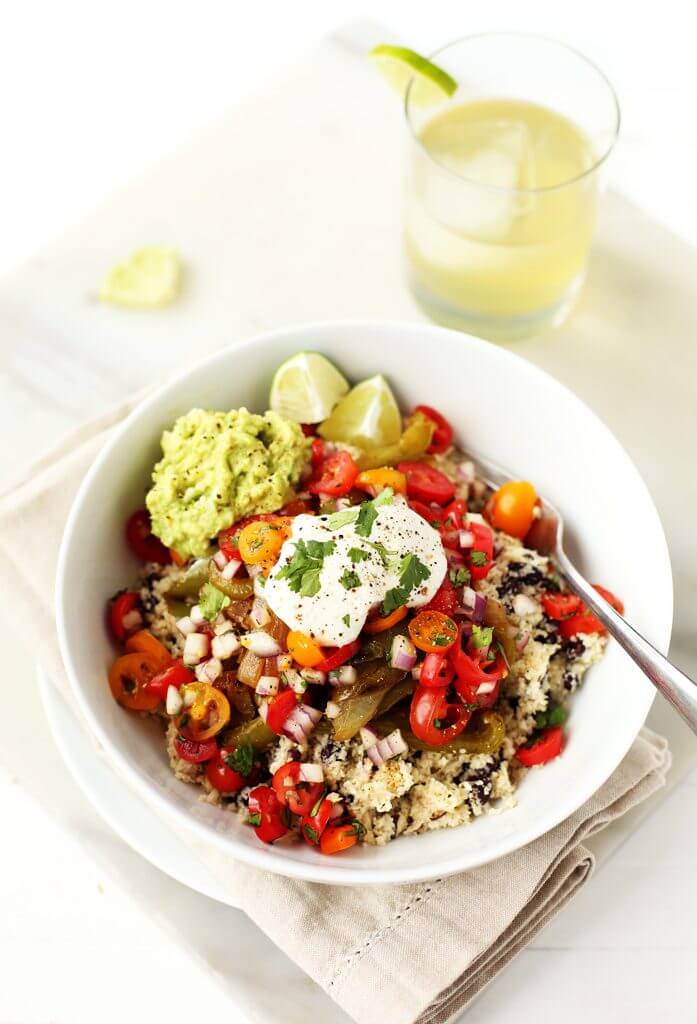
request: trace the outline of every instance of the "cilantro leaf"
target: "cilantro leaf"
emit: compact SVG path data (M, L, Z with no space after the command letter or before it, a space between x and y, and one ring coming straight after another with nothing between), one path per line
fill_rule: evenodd
M380 607L381 615L386 616L406 604L409 598L409 593L405 588L398 586L387 591Z
M465 567L450 568L449 575L451 581L455 587L469 585L471 578L471 573Z
M375 508L377 508L383 505L388 505L393 503L394 490L390 487L386 487L373 499L372 503Z
M471 564L474 566L481 567L485 566L487 564L488 560L486 553L482 551L478 550L473 550L470 555Z
M233 770L246 778L252 770L254 762L254 749L251 743L242 743L224 758L225 763Z
M202 587L199 593L198 602L202 614L208 621L212 621L217 618L221 611L230 604L230 598L210 583L205 583Z
M377 552L381 559L384 568L390 571L400 571L401 560L398 552L387 549L381 542L373 542L367 541L367 543Z
M342 622L348 627L350 626L350 616L349 614L345 614L342 618Z
M360 548L353 547L348 550L348 555L352 563L355 564L366 560L370 557L368 552Z
M400 584L410 592L416 588L423 582L430 577L431 572L417 556L413 554L408 554L401 560L399 568L400 576Z
M327 525L333 530L339 529L343 526L355 521L358 515L358 508L353 507L333 513L328 516Z
M294 592L306 597L314 597L319 591L321 586L320 579L321 571L325 557L332 553L335 549L334 541L323 541L311 540L306 542L302 539L296 542L295 549L292 557L276 575L276 579L287 579L290 589Z
M340 578L339 581L344 588L348 590L355 588L361 585L362 582L358 574L347 569Z
M493 627L483 627L473 624L472 629L472 643L475 648L482 649L491 645L493 638Z
M371 534L372 527L378 515L376 508L372 502L365 502L360 506L357 518L355 524L355 533L360 536L367 537Z

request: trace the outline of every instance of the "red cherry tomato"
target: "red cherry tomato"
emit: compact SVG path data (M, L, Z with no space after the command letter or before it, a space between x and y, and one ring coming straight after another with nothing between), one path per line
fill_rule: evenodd
M323 660L314 666L315 669L324 672L329 672L339 667L352 658L360 650L360 642L357 640L332 650L325 656Z
M309 845L319 846L321 837L330 819L333 808L333 803L326 799L320 799L311 810L311 812L303 817L301 823L301 831L304 839Z
M315 437L317 424L300 424L301 429L305 437Z
M413 694L409 718L410 726L415 736L430 746L439 747L448 743L463 731L472 713L461 704L448 703L445 688L430 688L419 685Z
M359 473L359 467L349 453L345 451L337 451L324 460L318 468L317 473L308 486L309 493L318 494L324 494L334 497L344 496L350 492Z
M312 442L311 451L311 465L313 472L317 472L319 469L325 458L325 444L321 437L314 437Z
M269 701L267 719L266 723L270 729L279 735L284 735L283 728L290 712L298 705L298 697L292 689L286 689Z
M419 685L431 688L447 687L452 681L456 671L446 654L428 653L421 667L419 678Z
M194 682L196 677L194 673L180 662L176 662L156 675L146 683L146 689L159 697L161 701L165 701L169 686L173 686L178 689L183 684Z
M143 619L140 609L139 593L127 591L117 595L111 602L108 611L108 621L111 632L116 640L123 641L128 634L141 628L143 624Z
M443 506L453 499L455 492L454 484L440 471L425 463L407 461L398 464L397 469L407 476L407 492L408 498L424 502L434 502Z
M416 499L408 499L408 504L411 509L423 518L432 526L437 529L442 525L443 510L437 507L432 506Z
M255 780L259 773L259 767L257 763L253 763L251 769L246 776L229 766L226 759L234 755L234 748L223 747L218 750L212 760L209 761L206 767L206 776L211 785L219 792L225 794L232 794L249 785Z
M178 736L175 740L174 746L179 757L184 760L190 763L202 763L210 760L216 756L218 750L216 742L214 738L202 741L197 741L188 739L182 736Z
M455 587L447 574L430 602L422 610L439 611L447 616L452 617L459 605L459 600L457 591Z
M324 785L320 783L308 783L300 780L300 763L291 761L280 767L274 774L272 780L272 786L280 803L285 806L294 814L301 816L309 814L324 791Z
M239 535L246 525L258 521L268 521L277 519L278 514L271 513L254 515L242 518L232 525L219 533L217 539L220 550L225 554L228 559L233 559L240 560L240 556L238 543Z
M293 517L302 514L313 514L313 508L311 502L304 499L298 498L290 501L281 509L279 515L282 516Z
M580 611L569 618L564 619L559 625L558 629L559 633L564 639L568 639L579 634L596 634L606 635L607 629L595 615L582 605ZM624 614L624 604L609 591L599 585L593 585L598 592L620 614Z
M442 453L452 444L454 433L451 424L438 411L427 405L418 405L413 412L420 412L435 424L435 429L429 446L427 450L429 454L438 454Z
M521 764L527 767L548 763L562 753L565 743L564 730L559 726L547 728L532 745L519 748L515 755Z
M574 594L566 593L546 592L541 597L541 601L545 612L548 617L556 621L560 621L567 618L581 609L582 605L581 599Z
M249 821L254 827L256 835L262 842L271 843L280 838L288 832L288 828L283 819L283 808L272 788L265 786L258 786L250 792L248 801Z
M156 562L160 564L169 564L171 560L170 552L152 532L150 513L145 509L139 509L130 516L126 523L125 530L126 539L133 553L143 562Z
M486 578L493 564L493 533L489 527L483 524L471 521L466 528L473 533L475 539L472 548L468 550L465 556L465 561L474 582Z

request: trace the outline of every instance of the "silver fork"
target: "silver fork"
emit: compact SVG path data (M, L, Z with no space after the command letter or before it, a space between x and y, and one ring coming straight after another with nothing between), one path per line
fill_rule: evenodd
M569 559L563 548L563 518L553 504L539 495L543 515L536 520L525 542L541 553L552 558L571 590L577 594L606 627L608 631L688 724L693 732L697 733L697 683L670 662L624 619L586 580ZM470 455L476 467L478 478L494 490L514 477L496 465L476 455Z

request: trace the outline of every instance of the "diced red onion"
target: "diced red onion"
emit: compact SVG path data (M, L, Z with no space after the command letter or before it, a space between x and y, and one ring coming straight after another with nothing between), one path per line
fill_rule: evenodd
M350 665L342 665L338 670L338 679L340 684L352 684L356 682L357 676L357 672L354 666Z
M472 609L474 608L477 595L473 588L467 586L463 588L462 595L462 603L465 608Z
M324 773L321 765L313 763L301 763L299 767L299 777L301 781L313 784L324 782Z
M274 696L278 691L279 685L279 678L272 675L261 675L255 689L256 694L262 697Z
M340 801L332 804L332 809L330 813L330 821L341 817L344 813L345 808L343 802Z
M272 657L282 653L282 649L274 638L264 631L257 630L246 634L240 638L241 645L260 657Z
M289 669L284 672L284 676L287 683L294 692L300 694L305 692L307 684L298 671L294 669Z
M206 658L209 652L210 641L208 635L197 633L190 633L186 638L183 653L183 660L186 665L196 665Z
M213 657L224 660L230 658L239 650L241 645L237 636L232 632L226 632L225 634L216 636L212 639L211 650Z
M389 662L392 668L405 671L410 671L416 662L416 649L413 643L404 636L398 635L393 638L390 655Z
M370 747L376 744L379 739L379 737L376 731L370 727L365 726L360 729L360 737L365 747Z
M190 617L193 622L197 627L207 623L207 619L204 615L199 605L197 604L191 608Z
M519 652L523 651L531 638L531 633L528 631L524 631L526 632L521 633L516 640L516 647Z
M170 685L167 690L166 699L166 710L168 715L173 716L178 715L183 706L183 700L177 687Z
M411 671L412 678L418 681L420 678L422 668L421 664L416 664Z
M461 568L465 567L465 560L464 556L460 551L449 548L444 548L446 559L450 568Z
M213 625L213 630L216 636L221 636L234 630L233 623L228 619L221 616Z
M461 530L458 535L459 537L459 545L461 549L468 549L472 548L475 542L475 536L470 530Z
M283 726L283 730L291 739L300 744L304 744L317 723L322 718L322 713L316 709L304 704L299 704L290 712Z
M462 594L463 612L472 621L477 624L483 623L486 609L486 597L475 591L470 587L464 587Z
M258 706L259 715L265 723L267 721L268 713L268 700L262 700Z
M455 470L457 477L468 483L475 481L475 467L473 462L469 460L466 460L456 465Z
M367 749L366 753L373 763L378 767L393 757L408 750L408 746L404 740L400 730L397 729Z
M333 701L328 701L326 705L325 712L326 718L332 719L337 718L341 710L339 704Z
M190 616L185 616L176 621L176 628L185 636L190 634L196 632L196 625L193 621Z
M221 574L224 579L229 580L235 576L241 567L242 563L239 559L230 559L223 568Z
M300 673L301 677L308 683L321 685L327 682L327 674L324 672L316 669L308 668L303 668Z
M219 658L211 658L203 662L198 664L195 670L197 679L202 682L213 683L222 675L223 667Z
M213 557L213 561L216 566L220 571L224 570L228 562L228 558L226 554L220 549Z
M248 564L247 569L248 575L253 579L261 575L263 571L263 567L259 564Z
M256 628L260 629L270 622L270 615L266 603L263 598L255 595L250 614L250 618L252 623Z
M485 681L480 684L477 688L476 693L479 695L485 695L490 693L494 690L496 686L496 682L489 681Z
M126 631L133 631L139 628L143 622L143 618L141 613L138 609L134 608L125 615L122 620L122 624Z
M540 611L540 607L537 601L527 595L521 593L516 595L513 600L513 610L516 615L521 616L536 614Z

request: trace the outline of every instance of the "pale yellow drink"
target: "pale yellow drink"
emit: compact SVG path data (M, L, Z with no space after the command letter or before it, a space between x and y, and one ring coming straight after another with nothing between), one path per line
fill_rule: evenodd
M559 306L561 320L583 280L595 221L597 185L596 174L585 174L598 162L588 139L571 121L545 107L513 99L491 99L451 105L420 126L412 162L412 177L407 190L405 221L406 248L416 293L432 304L441 305L446 321L449 308L492 323L499 317L526 317Z

